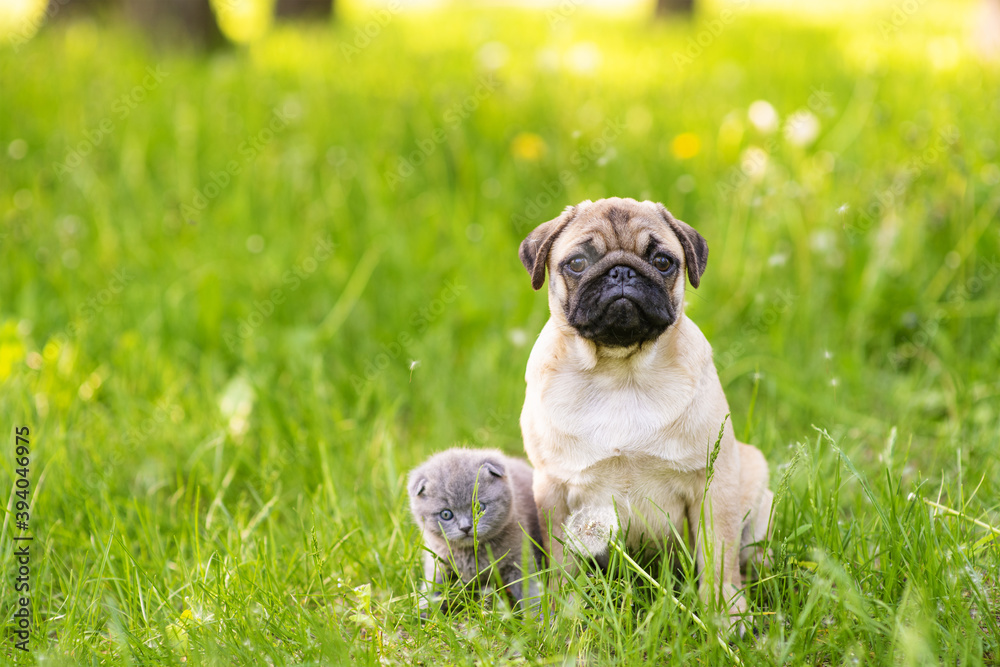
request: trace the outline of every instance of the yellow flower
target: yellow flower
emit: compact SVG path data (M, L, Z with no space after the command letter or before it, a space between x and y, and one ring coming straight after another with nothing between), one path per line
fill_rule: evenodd
M687 159L696 156L700 151L700 139L694 133L686 132L675 136L671 144L671 150L674 156L679 159Z
M538 161L547 151L547 145L542 137L534 133L527 132L523 132L515 136L512 142L511 147L512 154L517 158L530 161Z
M27 351L19 335L17 324L14 320L8 320L0 329L0 381L4 380L12 374L14 367L24 359Z

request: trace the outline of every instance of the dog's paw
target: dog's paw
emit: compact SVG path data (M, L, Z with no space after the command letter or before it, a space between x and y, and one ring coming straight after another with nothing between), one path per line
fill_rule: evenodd
M566 545L570 550L583 557L592 558L599 563L607 563L609 543L618 529L618 520L613 508L585 508L575 512L570 516L565 525Z

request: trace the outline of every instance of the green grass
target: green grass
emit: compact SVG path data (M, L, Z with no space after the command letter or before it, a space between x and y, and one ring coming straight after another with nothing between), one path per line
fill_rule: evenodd
M342 52L365 16L325 29L276 29L262 43L209 56L154 50L120 24L58 23L18 50L0 50L0 422L10 438L0 459L0 492L14 487L14 427L31 427L32 653L21 656L6 630L4 661L83 664L462 664L524 661L533 664L728 664L724 650L627 563L615 557L609 573L548 592L561 612L552 623L534 625L486 605L423 625L417 617L420 546L405 500L405 472L432 452L463 442L521 452L518 422L529 345L547 317L545 297L532 291L515 249L531 227L581 199L615 195L660 200L709 239L710 259L700 290L689 292L688 312L712 342L738 433L765 451L777 494L773 566L747 593L760 636L732 640L744 664L997 664L1000 660L1000 545L986 526L1000 527L1000 223L999 70L969 53L963 12L931 1L887 37L880 26L891 6L824 25L740 9L688 65L674 59L707 25L608 22L581 12L551 27L546 16L512 12L397 15L349 62ZM784 118L810 108L822 126L815 144L799 148L750 126L745 110L763 98ZM14 615L12 514L1 537L4 620ZM699 602L691 575L661 583L717 631L716 615ZM574 45L590 42L601 56L593 72L567 71ZM760 177L744 177L739 155L754 145L770 153ZM487 42L504 43L507 58L491 77L480 66ZM400 183L387 180L420 145L430 154ZM679 160L671 146L682 132L697 135L697 155ZM151 66L167 74L129 101ZM101 141L77 162L71 151L98 134ZM334 247L327 259L316 245L328 236Z

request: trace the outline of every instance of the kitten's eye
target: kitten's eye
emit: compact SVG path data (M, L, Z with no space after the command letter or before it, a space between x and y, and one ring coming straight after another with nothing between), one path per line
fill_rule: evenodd
M479 505L479 511L481 512L485 511L486 507L486 505L484 502L480 502Z
M576 256L569 261L567 265L571 272L579 274L583 272L589 265L589 262L585 256Z
M659 253L653 257L651 262L654 267L661 272L667 272L674 264L673 260L667 254Z
M444 521L448 521L452 520L453 516L452 510L446 509L439 513L440 518Z

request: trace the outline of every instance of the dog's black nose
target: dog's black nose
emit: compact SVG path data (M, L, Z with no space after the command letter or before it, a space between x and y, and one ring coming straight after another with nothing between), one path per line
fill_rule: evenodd
M624 284L633 281L636 277L636 271L630 267L623 265L618 265L609 270L607 275L612 281Z

